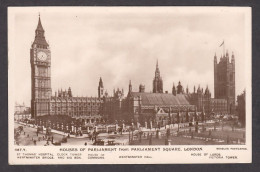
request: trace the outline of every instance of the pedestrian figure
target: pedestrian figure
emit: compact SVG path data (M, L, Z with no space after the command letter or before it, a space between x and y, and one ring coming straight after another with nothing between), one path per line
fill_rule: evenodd
M168 145L168 139L166 137L165 141L165 145Z
M85 146L87 146L87 142L85 142Z
M152 145L152 135L150 135L149 141L149 145Z
M139 141L141 144L142 134L142 133L139 133Z
M34 145L36 145L36 140L34 140Z
M158 140L159 136L159 130L157 130L156 133L156 137Z
M29 139L29 134L27 136Z
M166 137L169 138L170 134L170 129L168 128L166 132Z

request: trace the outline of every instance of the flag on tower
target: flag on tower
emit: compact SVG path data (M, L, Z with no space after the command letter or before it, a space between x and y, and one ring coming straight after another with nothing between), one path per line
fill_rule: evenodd
M222 47L220 46L224 45L224 39L223 41L219 47Z

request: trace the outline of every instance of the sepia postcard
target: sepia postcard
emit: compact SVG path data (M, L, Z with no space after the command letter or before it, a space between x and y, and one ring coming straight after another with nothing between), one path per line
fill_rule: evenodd
M8 7L8 87L9 165L28 164L154 164L233 163L252 163L252 110L251 67L252 63L251 44L251 8L247 7Z

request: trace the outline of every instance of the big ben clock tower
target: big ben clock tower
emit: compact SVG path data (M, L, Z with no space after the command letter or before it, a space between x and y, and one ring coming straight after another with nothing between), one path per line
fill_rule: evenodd
M39 17L38 25L35 31L35 37L34 41L31 46L30 52L31 74L31 110L32 116L33 118L37 118L37 116L49 115L50 113L50 109L51 87L51 53L49 48L49 44L46 41L44 34L45 32L42 26L40 16Z

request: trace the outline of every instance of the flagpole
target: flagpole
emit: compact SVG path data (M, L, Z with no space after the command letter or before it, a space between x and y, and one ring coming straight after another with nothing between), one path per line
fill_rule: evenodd
M219 47L223 46L223 56L225 56L225 48L224 39L222 43Z

